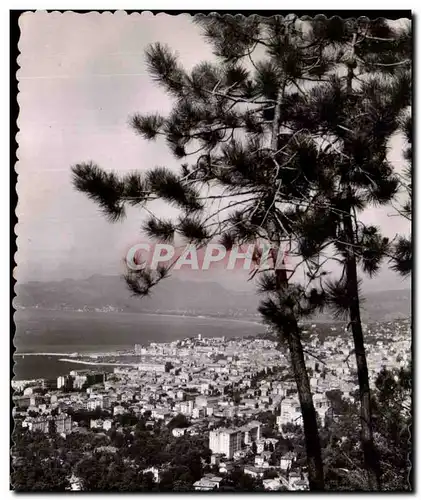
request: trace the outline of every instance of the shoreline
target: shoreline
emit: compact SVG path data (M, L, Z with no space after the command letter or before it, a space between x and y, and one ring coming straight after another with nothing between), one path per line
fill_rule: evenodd
M74 310L72 309L66 310L32 307L21 307L15 310L28 312L31 311L44 311L60 313L96 314L101 315L111 314L128 315L139 315L176 318L185 319L198 319L215 320L242 322L244 323L262 325L262 323L250 318L248 319L233 317L211 316L204 314L205 315L197 314L188 314L165 312L161 313L157 312L129 311L92 311Z
M126 311L92 311L51 309L34 307L20 307L15 310L17 311L30 312L34 311L56 313L73 313L81 315L87 314L102 315L112 314L115 315L139 315L155 317L163 317L185 319L209 320L251 324L258 326L265 326L263 322L255 318L229 317L215 316L203 314L187 314L166 312L160 313L160 312ZM343 324L346 322L333 318L314 318L304 321L304 324L309 324L313 323L318 324L330 324L334 323ZM401 319L403 318L397 317L393 319ZM385 322L390 320L381 320Z
M105 366L121 366L136 367L140 364L139 363L135 364L136 363L127 364L129 363L122 363L104 362L100 362L80 360L76 359L60 358L59 361L71 363L88 365Z

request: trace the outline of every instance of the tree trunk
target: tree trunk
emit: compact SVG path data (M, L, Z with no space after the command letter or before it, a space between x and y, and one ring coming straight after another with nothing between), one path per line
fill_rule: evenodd
M375 491L380 491L381 487L380 478L381 474L377 451L374 444L373 435L371 400L367 362L361 321L356 257L354 251L354 232L352 224L351 213L344 218L344 227L347 234L347 240L350 244L347 254L346 263L347 292L350 303L349 312L354 344L356 359L358 377L360 400L361 441L364 457L364 462L368 477L368 485L370 490Z
M368 477L368 484L369 490L380 491L381 487L380 480L380 467L377 452L374 445L371 406L371 400L368 371L360 313L360 307L356 257L354 247L355 242L351 211L352 205L350 201L343 223L348 245L345 266L347 282L347 293L350 304L349 309L350 322L353 336L356 359L360 398L361 442L364 456L364 462ZM355 57L355 44L358 35L354 34L347 62L347 95L352 96L352 83L354 75L353 70L353 61ZM348 184L348 196L352 193Z
M290 321L290 331L287 336L288 344L290 352L292 366L297 387L300 403L303 421L309 479L309 486L311 491L324 491L324 476L316 414L313 402L312 395L301 342L299 329L296 319Z
M292 367L299 397L303 421L306 449L309 480L309 486L311 491L324 491L324 481L323 464L321 456L320 442L317 424L316 414L313 402L308 375L305 364L304 356L297 319L294 316L289 318L284 327L286 334L291 360ZM280 126L281 107L286 83L281 77L274 113L274 117L272 125L271 143L272 155L278 148L278 137ZM277 289L279 293L288 287L288 280L285 269L279 269L275 271L276 275ZM278 234L282 235L283 228L276 227ZM274 259L274 267L276 267L276 256ZM276 164L275 156L274 163Z

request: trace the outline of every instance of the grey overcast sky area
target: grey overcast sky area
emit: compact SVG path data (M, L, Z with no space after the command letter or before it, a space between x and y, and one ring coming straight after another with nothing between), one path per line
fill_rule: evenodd
M181 62L188 70L200 61L213 59L210 46L205 43L189 15L173 16L162 14L91 13L87 14L35 12L20 16L19 97L18 172L17 242L18 248L16 277L19 282L60 280L65 278L84 279L94 274L117 275L123 271L123 259L129 247L141 240L142 213L131 209L123 223L110 224L102 215L95 204L72 187L70 166L91 160L103 168L123 172L148 169L158 165L174 168L180 165L171 155L163 142L147 142L135 134L128 124L128 117L135 112L157 112L165 114L171 110L171 100L151 79L146 70L144 51L149 42L165 42L178 53ZM391 206L371 209L363 214L364 220L382 227L386 236L394 237L396 233L409 233L409 224L399 217L391 216L395 211ZM404 281L385 267L377 278L366 286L372 290L409 288L409 281ZM219 280L223 285L243 287L244 276L196 276L192 278ZM397 136L391 142L390 158L398 169L402 168L402 140ZM158 213L165 214L166 207L157 203L154 208Z

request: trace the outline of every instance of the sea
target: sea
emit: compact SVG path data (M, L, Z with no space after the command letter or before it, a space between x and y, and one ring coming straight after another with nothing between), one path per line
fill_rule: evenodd
M106 353L130 349L136 344L147 345L152 342L168 342L189 337L193 337L199 334L203 337L217 337L224 336L228 338L249 336L264 333L265 327L257 321L249 320L200 317L141 313L113 312L104 313L96 312L56 311L37 309L23 309L16 311L14 317L16 331L13 341L16 350L14 358L14 380L28 380L40 378L55 378L72 370L89 368L89 366L68 362L60 361L60 357L66 357L75 353L81 354Z

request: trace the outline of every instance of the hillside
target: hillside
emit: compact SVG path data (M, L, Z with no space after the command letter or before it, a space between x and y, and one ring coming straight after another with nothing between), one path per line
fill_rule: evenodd
M113 308L124 312L186 312L192 314L209 314L223 316L248 316L255 315L259 300L258 296L250 291L236 291L228 290L218 283L212 282L185 281L174 278L167 279L154 288L150 297L141 299L131 296L123 279L117 276L107 276L96 275L84 280L67 279L59 282L31 282L15 286L17 295L14 301L15 307L50 309L57 310L88 310ZM411 302L411 290L389 290L365 294L362 313L364 320L385 321L396 318L404 318L410 316ZM331 316L325 314L320 319L327 319Z

